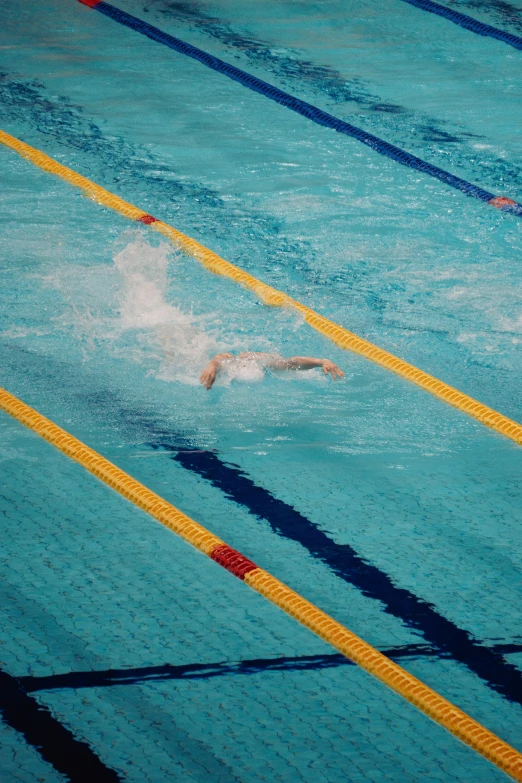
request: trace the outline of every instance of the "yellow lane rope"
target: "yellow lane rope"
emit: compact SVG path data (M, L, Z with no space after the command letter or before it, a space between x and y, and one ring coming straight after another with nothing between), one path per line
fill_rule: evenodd
M522 781L522 754L506 743L440 695L267 572L253 563L189 517L86 445L8 392L0 388L0 408L35 432L90 472L192 545L212 558L245 581L248 585L332 646L404 698L517 781Z
M287 306L299 312L310 326L342 348L359 354L419 386L445 402L464 412L522 446L522 425L399 358L331 321L280 291L262 282L238 267L225 260L198 242L115 195L27 144L0 130L0 142L45 171L53 174L82 189L86 195L98 203L112 209L130 219L147 224L171 240L176 247L197 260L213 273L230 278L253 292L266 304L274 306Z

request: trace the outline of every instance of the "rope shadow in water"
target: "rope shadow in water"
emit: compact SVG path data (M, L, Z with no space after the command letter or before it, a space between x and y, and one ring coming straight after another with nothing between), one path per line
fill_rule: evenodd
M180 665L166 664L154 666L75 672L40 677L30 676L18 678L18 682L25 692L56 690L143 684L174 680L199 679L207 680L212 678L231 675L252 675L269 672L283 672L316 671L343 666L355 666L355 664L339 653L332 654L245 660L234 662L201 663ZM427 645L413 644L381 651L392 660L398 660L406 658L417 659L428 657L448 658L450 654L442 654L436 649ZM498 645L494 648L506 652L522 652L522 645Z

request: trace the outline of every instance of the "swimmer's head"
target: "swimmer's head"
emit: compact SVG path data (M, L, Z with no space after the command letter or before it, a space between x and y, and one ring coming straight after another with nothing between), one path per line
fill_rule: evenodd
M240 361L230 363L226 368L227 374L231 380L236 380L247 383L260 382L265 378L265 374L258 364L250 361L246 362Z

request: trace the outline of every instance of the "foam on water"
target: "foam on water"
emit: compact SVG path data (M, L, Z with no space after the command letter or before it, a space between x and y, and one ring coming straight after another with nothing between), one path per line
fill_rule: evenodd
M197 317L190 313L191 304L170 302L176 295L172 272L176 263L176 254L166 242L155 246L147 242L140 230L127 230L118 238L113 250L113 262L87 266L72 263L54 264L50 272L36 275L43 287L52 290L53 312L48 322L38 329L17 326L2 334L9 338L46 337L51 340L53 353L63 354L65 338L80 348L84 361L106 352L113 356L142 366L145 373L166 381L179 381L190 384L196 383L202 367L217 349L212 327L208 328L206 321L212 323L215 314Z
M197 316L188 311L193 303L178 306L168 301L172 284L168 271L176 260L176 255L165 242L155 247L148 243L140 231L130 230L124 233L120 241L125 243L123 249L115 254L114 262L122 280L119 296L119 315L115 327L132 347L133 357L138 362L156 360L156 368L148 370L154 377L168 382L177 381L191 385L199 383L199 375L212 354L223 350L240 352L253 346L255 350L272 345L265 338L250 336L246 345L243 337L235 332L233 323L224 312L217 310ZM239 360L226 362L216 382L220 386L229 386L231 382L257 383L265 379L265 372L261 362L253 356Z
M113 259L120 274L122 283L118 327L129 336L133 333L136 341L135 356L139 361L141 351L157 359L157 369L151 372L157 377L167 381L175 380L191 384L197 383L200 371L216 347L216 339L202 328L201 321L167 301L168 278L167 270L173 256L172 249L164 242L155 248L146 242L140 232L126 232L124 238L134 235L132 239Z
M249 316L242 310L230 309L230 302L199 292L197 297L192 289L187 292L182 279L182 258L168 243L151 244L141 229L127 229L116 241L112 252L113 264L86 266L67 263L37 277L45 286L59 292L64 304L63 312L52 317L46 329L34 331L35 337L44 335L54 343L54 351L63 352L63 336L72 337L86 361L105 353L140 367L143 374L168 383L177 382L193 386L198 384L200 373L213 354L224 351L238 353L250 351L274 354L279 352L290 335L290 343L285 353L304 353L295 334L303 324L303 319L287 313L276 313L273 320L274 334L271 339L264 335L257 308L249 308ZM262 362L251 356L238 361L226 362L216 381L216 386L229 387L232 382L257 383L265 379L266 373ZM298 374L302 380L324 383L323 377L317 370ZM11 329L5 337L29 337L33 332L25 328L21 330ZM277 373L277 377L286 380L295 378L295 373ZM197 316L192 310L197 306Z

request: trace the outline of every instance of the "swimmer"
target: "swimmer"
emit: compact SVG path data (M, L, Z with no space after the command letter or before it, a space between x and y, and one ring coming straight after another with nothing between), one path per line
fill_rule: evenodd
M324 375L330 374L334 380L341 379L346 375L336 364L327 359L320 359L309 357L296 356L288 358L284 358L276 354L245 352L235 356L230 353L216 354L210 361L200 375L200 382L207 390L211 389L221 368L225 365L238 362L244 365L254 363L261 367L279 371L290 370L307 370L321 366Z

